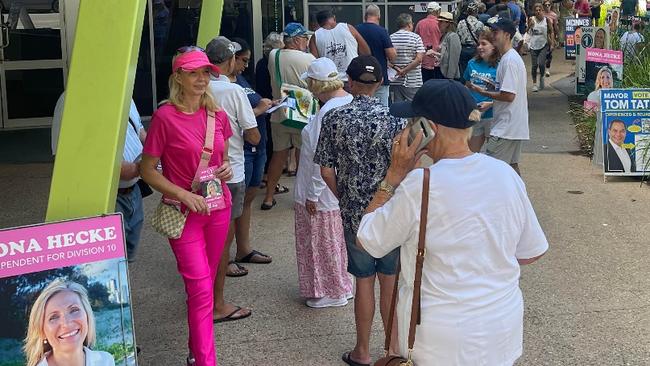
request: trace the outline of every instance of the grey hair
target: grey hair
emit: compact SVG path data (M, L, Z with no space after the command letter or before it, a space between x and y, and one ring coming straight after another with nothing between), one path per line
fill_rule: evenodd
M411 15L407 13L402 13L398 15L396 22L399 29L402 29L413 23L413 20Z
M263 52L268 55L269 52L273 49L280 49L284 48L284 43L282 34L275 32L274 32L269 33L269 34L264 41L263 46Z
M381 16L381 12L380 8L376 5L375 4L371 4L366 7L364 18L365 16L366 20L369 16L375 16L379 17Z

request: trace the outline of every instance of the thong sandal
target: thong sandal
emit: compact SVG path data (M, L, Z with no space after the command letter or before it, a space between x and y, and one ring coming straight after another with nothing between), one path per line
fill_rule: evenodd
M252 250L249 254L245 256L240 259L235 259L236 262L241 263L267 264L272 262L272 258L271 257L256 250ZM254 259L257 255L257 257L262 257L263 259L259 260L261 259L254 260Z
M252 315L252 311L249 311L249 312L239 316L234 316L244 308L237 306L236 305L236 309L225 317L219 318L214 319L214 323L220 323L234 321L244 319Z
M370 364L365 364L357 362L351 359L350 354L352 352L345 352L342 356L342 361L351 366L370 366Z
M285 186L278 184L277 184L275 188L275 194L282 194L287 193L289 192L289 188Z
M228 271L226 272L226 276L231 277L241 277L245 276L249 273L247 269L236 262L234 261L230 261L229 260L228 265L230 268L230 265L235 265L237 269L237 271Z

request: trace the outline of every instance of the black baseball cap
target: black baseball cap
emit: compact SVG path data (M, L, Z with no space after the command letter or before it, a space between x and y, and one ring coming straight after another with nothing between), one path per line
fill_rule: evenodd
M433 79L424 83L415 95L412 101L400 102L393 103L390 107L390 113L395 116L404 118L425 117L433 122L447 127L459 129L465 129L474 125L480 118L474 112L477 108L475 101L467 88L457 81L446 79Z
M504 18L500 18L495 22L490 24L491 28L494 30L501 30L510 34L512 39L515 35L517 30L515 25L514 24L510 19Z
M374 84L382 81L383 75L382 67L381 66L376 58L372 56L358 56L351 61L346 72L352 80L366 84Z

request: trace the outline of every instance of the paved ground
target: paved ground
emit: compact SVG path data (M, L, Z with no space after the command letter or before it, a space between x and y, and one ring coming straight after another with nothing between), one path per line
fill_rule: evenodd
M650 262L648 258L650 189L635 179L611 179L605 185L601 172L592 166L588 159L575 153L578 149L575 132L568 118L566 96L551 88L530 96L531 140L525 147L522 170L534 206L551 245L549 253L539 262L523 269L521 282L526 302L524 355L519 365L650 365ZM354 333L352 305L336 309L316 310L305 308L298 294L293 235L293 217L291 195L277 196L278 204L272 211L255 210L253 240L257 248L273 256L274 262L269 265L251 265L249 276L227 280L227 298L235 304L252 308L255 314L250 319L216 326L216 344L221 365L341 365L340 355L354 344ZM182 365L186 352L185 304L182 283L176 272L174 259L166 241L146 227L138 260L130 269L138 343L142 348L140 365ZM50 164L0 165L0 228L43 221L51 172ZM561 63L553 68L552 82L570 73L570 65ZM373 340L375 356L379 356L382 342L377 316ZM151 213L157 199L149 198L146 203L147 213ZM291 186L292 181L286 178L283 183ZM556 61L562 57L556 50ZM259 207L260 196L254 206Z

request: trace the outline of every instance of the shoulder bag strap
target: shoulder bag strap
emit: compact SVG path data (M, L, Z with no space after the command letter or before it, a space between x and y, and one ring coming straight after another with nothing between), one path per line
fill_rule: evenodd
M475 36L473 31L466 17L464 20L467 26L469 32L476 45L477 47L479 43L476 37Z
M279 65L280 61L280 54L281 50L277 49L275 56L275 69L276 83L278 84L278 88L282 88L281 87L283 83Z
M416 326L420 324L421 318L421 291L422 273L426 250L425 245L427 220L428 218L429 194L430 170L424 167L424 175L422 191L422 197L419 234L418 246L418 250L416 258L416 268L414 282L410 324L409 329L408 343L409 359L413 350L415 340Z
M427 167L423 169L424 174L422 192L422 199L420 217L420 224L418 244L418 250L416 258L416 269L414 281L414 288L412 301L411 318L409 328L408 344L409 358L410 359L414 344L416 325L420 324L420 303L422 270L426 251L425 247L426 231L426 227L428 214L430 171ZM397 299L399 278L401 269L401 260L398 260L398 264L392 298L388 322L389 326L387 327L384 348L387 357L392 337L392 326L394 318Z
M207 120L206 133L204 145L201 152L201 159L197 168L197 173L192 183L192 192L196 191L198 188L198 178L200 171L201 171L208 167L213 151L215 128L215 115L214 111L207 111Z

